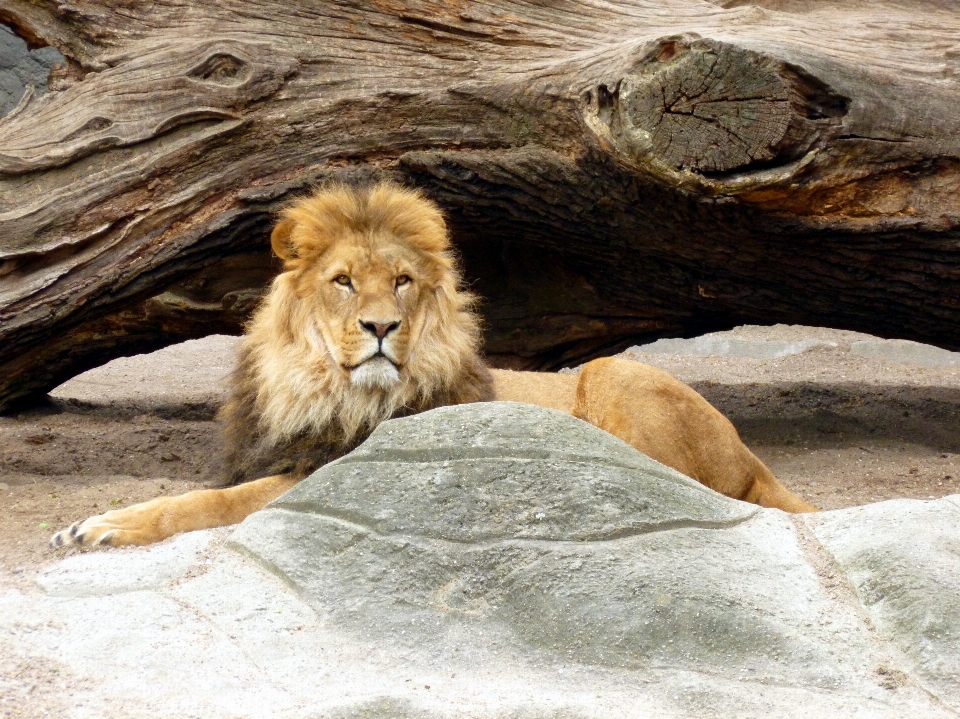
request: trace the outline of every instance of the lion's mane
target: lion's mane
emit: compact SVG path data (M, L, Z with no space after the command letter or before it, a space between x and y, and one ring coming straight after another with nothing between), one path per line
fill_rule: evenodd
M388 390L373 390L353 384L336 366L330 352L311 324L312 313L326 311L310 299L296 296L297 275L311 260L311 247L300 247L300 263L288 263L249 322L226 403L221 411L226 447L226 485L286 472L302 477L356 447L381 421L447 405L492 399L492 380L479 354L480 329L475 296L463 290L460 269L451 250L439 209L418 193L389 183L362 189L330 186L285 210L282 218L305 224L328 237L336 237L338 227L391 233L395 238L416 237L418 250L425 252L443 279L423 297L415 311L426 314L426 325L411 353L400 382ZM315 252L312 261L322 258L322 252Z

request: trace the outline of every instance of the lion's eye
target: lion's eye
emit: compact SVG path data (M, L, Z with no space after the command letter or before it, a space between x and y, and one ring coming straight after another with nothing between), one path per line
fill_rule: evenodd
M399 275L395 281L397 287L405 285L411 282L411 278L406 275Z
M350 278L346 274L342 274L334 277L334 282L342 286L348 287L352 285Z

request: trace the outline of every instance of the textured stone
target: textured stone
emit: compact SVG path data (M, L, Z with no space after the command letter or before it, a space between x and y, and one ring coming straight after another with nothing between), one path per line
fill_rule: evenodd
M685 476L646 457L612 435L561 412L515 403L485 403L467 406L442 408L427 414L382 424L357 451L327 466L274 503L274 507L341 519L381 534L403 533L455 542L478 542L502 539L535 539L565 541L601 540L684 526L728 526L755 514L757 507L729 500Z
M200 419L213 418L221 405L229 376L235 365L240 338L226 335L211 335L198 340L191 340L147 354L119 358L72 378L50 392L50 396L55 402L94 411L101 415L122 417L151 414L175 418Z
M124 556L122 567L118 567L118 557L113 553L93 552L72 555L40 572L36 583L52 596L77 596L145 590L163 586L183 576L201 561L209 548L210 536L202 532L195 532L183 536L177 544L162 543L142 549L127 548L119 550Z
M633 346L627 351L660 354L685 354L701 356L719 356L742 357L754 359L774 359L802 353L817 347L836 347L838 343L813 339L806 339L796 342L788 342L780 340L749 340L712 335L706 335L689 339L661 339L646 345Z
M493 638L523 655L542 653L591 665L638 668L655 663L806 684L823 688L839 686L849 672L835 654L832 631L845 631L845 645L862 647L861 659L867 662L866 638L856 620L834 607L803 558L786 516L728 499L653 461L612 436L560 412L518 404L494 403L443 409L382 425L358 451L321 470L262 512L249 518L230 540L289 582L304 599L368 642L390 636L392 642L445 652L458 643L465 648ZM836 616L831 632L803 625L810 613Z
M898 500L822 514L807 519L818 539L840 564L880 632L908 657L910 670L955 709L960 710L960 494L934 502Z
M850 350L852 354L869 357L877 357L909 365L937 369L953 368L960 367L960 353L952 352L933 346L907 340L864 340L852 343Z

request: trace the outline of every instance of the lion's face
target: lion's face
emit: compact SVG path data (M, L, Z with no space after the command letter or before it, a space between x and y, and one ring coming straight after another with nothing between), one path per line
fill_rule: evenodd
M254 367L252 377L261 424L271 437L288 437L338 423L347 438L360 434L399 412L429 406L442 397L482 397L485 379L478 374L479 322L472 309L476 298L458 288L461 281L440 209L419 194L387 183L361 191L338 187L324 189L285 210L270 240L285 267L249 326L245 344Z
M301 301L311 304L313 325L340 371L347 373L352 384L360 387L387 389L399 382L401 374L406 371L411 349L421 337L424 323L424 299L436 290L428 259L408 244L386 232L362 234L344 231L338 242L297 278L297 294Z

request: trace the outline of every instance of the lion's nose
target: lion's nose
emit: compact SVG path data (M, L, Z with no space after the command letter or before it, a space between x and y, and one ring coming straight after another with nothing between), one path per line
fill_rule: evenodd
M386 335L400 326L400 321L385 323L359 321L363 329L375 335L380 340L384 339Z

